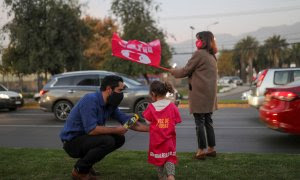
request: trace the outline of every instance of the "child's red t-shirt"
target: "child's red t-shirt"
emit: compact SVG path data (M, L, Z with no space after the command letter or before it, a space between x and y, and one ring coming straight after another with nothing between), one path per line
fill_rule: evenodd
M181 118L178 109L174 103L170 102L164 109L157 111L153 105L149 104L145 111L144 110L143 115L146 120L150 122L150 136L148 156L148 162L155 165L160 166L167 162L171 162L175 164L177 163L176 150L176 136L175 125L181 122Z

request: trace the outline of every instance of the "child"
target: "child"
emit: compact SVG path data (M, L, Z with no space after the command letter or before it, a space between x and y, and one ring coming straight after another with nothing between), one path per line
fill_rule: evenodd
M146 122L150 124L150 138L148 156L148 162L157 166L157 170L159 179L164 179L164 169L166 172L168 180L172 180L175 179L175 164L177 163L176 150L176 138L175 125L181 122L181 118L178 109L175 104L170 101L166 97L167 92L174 93L172 86L168 82L163 83L159 81L153 81L150 87L150 93L153 103L149 104L145 111L144 110L143 115L146 120Z

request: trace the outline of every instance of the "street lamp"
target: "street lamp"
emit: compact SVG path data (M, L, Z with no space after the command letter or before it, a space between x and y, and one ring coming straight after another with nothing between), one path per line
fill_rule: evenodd
M209 28L209 26L219 24L219 22L217 21L211 24L207 25L207 31Z
M192 44L191 49L192 50L191 53L193 53L194 48L194 44L193 37L194 39L193 35L193 31L196 29L192 26L190 26L191 32L191 46Z

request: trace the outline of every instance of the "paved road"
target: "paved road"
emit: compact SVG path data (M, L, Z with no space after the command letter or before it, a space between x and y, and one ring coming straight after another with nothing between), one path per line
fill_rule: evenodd
M217 145L218 152L237 152L270 153L300 153L300 140L299 136L285 134L268 129L258 120L258 114L257 110L249 108L230 108L218 110L213 116L214 121ZM63 125L63 122L56 121L52 114L43 112L38 110L19 110L15 112L0 111L0 147L23 147L46 148L61 148L61 144L58 135ZM178 125L177 130L177 150L183 152L193 152L196 148L196 138L193 118L189 114L187 109L180 109L183 120L182 124ZM139 133L130 130L126 135L126 142L122 149L125 150L147 150L148 142L148 133ZM115 122L110 122L109 125L115 125Z
M237 86L237 87L233 89L228 92L222 93L218 93L218 100L241 100L242 93L249 90L250 89L250 85L244 85L242 86Z

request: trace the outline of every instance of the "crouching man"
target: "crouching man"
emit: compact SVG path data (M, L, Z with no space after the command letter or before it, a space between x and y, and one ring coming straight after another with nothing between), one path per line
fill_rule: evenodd
M101 86L99 91L85 95L74 107L71 111L60 134L61 141L63 142L63 148L71 158L79 158L72 171L72 175L73 179L97 179L98 173L93 169L93 165L103 159L108 154L121 147L125 143L125 138L124 134L129 130L123 126L131 117L120 111L118 107L123 98L123 92L125 86L121 77L113 75L108 75L102 81ZM106 127L105 122L110 118L115 119L121 123L121 125L116 127ZM142 132L149 131L147 126L137 122L131 129Z

